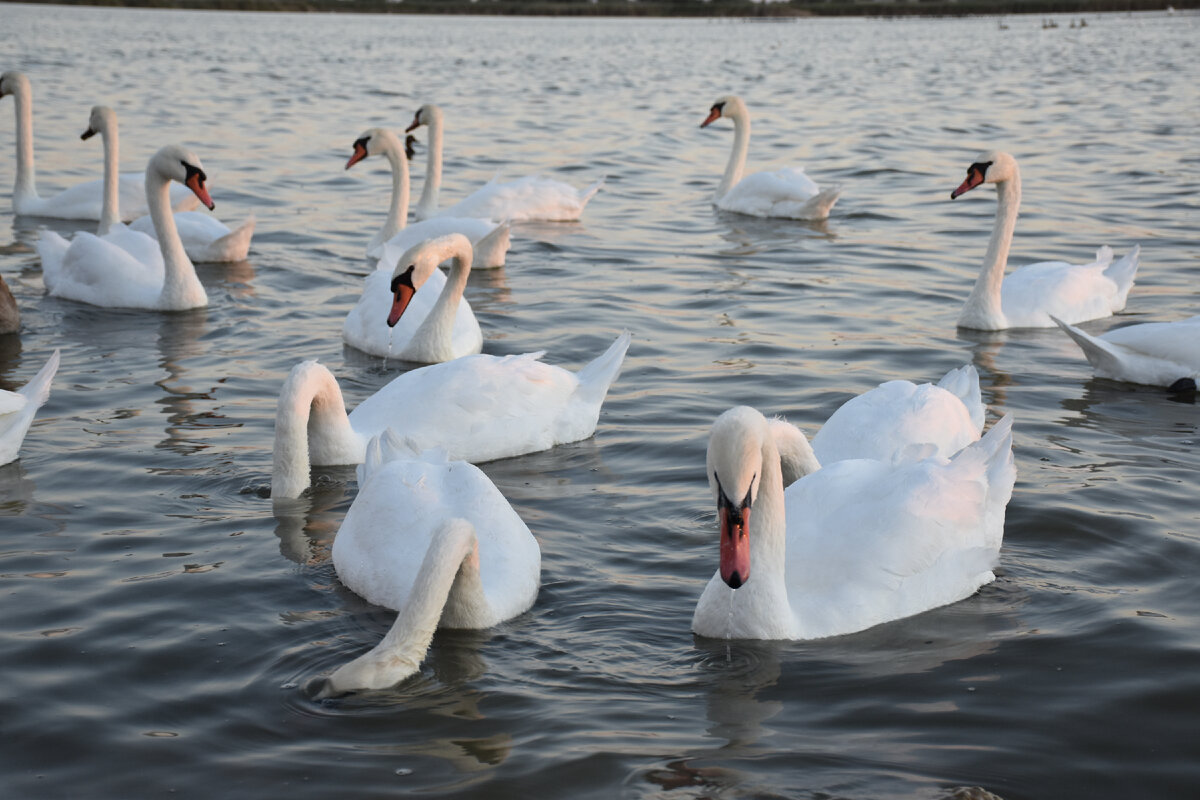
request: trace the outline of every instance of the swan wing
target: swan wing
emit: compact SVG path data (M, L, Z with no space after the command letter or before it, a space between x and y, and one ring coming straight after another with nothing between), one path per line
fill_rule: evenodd
M493 180L463 200L439 212L436 216L465 217L478 217L516 222L527 221L574 221L579 219L587 203L600 187L600 183L594 184L582 193L574 187L561 181L543 176L529 176L512 181Z
M720 209L754 216L816 220L826 218L841 191L834 189L823 190L800 168L786 168L777 171L754 173L745 177L727 192L717 203Z
M1097 259L1089 264L1075 265L1062 261L1039 262L1023 266L1006 276L1001 286L1001 306L1009 327L1054 327L1053 316L1069 324L1108 316L1124 307L1126 294L1132 283L1132 275L1124 288L1105 273L1113 262L1112 250L1104 246L1097 254Z

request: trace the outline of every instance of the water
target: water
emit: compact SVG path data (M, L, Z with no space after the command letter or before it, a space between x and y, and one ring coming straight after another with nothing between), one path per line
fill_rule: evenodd
M78 140L92 103L107 102L121 114L124 165L137 170L161 143L187 142L206 164L219 217L233 224L253 210L260 222L248 263L199 268L211 306L179 315L106 310L43 297L34 221L0 217L0 267L23 307L24 332L0 342L0 386L20 385L60 346L63 367L17 463L0 468L4 795L8 797L327 797L930 798L978 785L1004 798L1189 797L1200 787L1195 714L1200 688L1198 409L1157 391L1097 379L1061 332L959 333L953 324L982 258L996 202L990 187L948 201L977 152L1002 146L1022 161L1025 195L1012 260L1086 259L1097 245L1143 246L1142 268L1125 315L1087 328L1197 314L1200 16L1089 16L1087 28L1041 31L1040 20L822 20L785 23L243 15L5 5L0 67L26 70L33 82L41 190L99 174L100 146ZM343 171L354 138L372 124L402 128L425 101L442 103L447 117L445 202L492 177L547 170L578 185L608 175L581 224L520 226L505 269L472 275L468 293L492 354L548 349L547 361L577 369L626 328L635 339L593 439L484 467L541 541L544 585L532 611L491 631L439 633L419 675L390 691L319 704L308 684L375 644L393 619L339 585L328 549L357 488L352 467L318 468L311 495L275 510L267 494L275 401L285 373L301 359L321 358L354 406L403 368L342 348L340 322L358 296L365 243L385 216L389 180L379 161ZM708 425L726 407L746 402L815 430L843 400L889 378L930 380L967 361L977 364L992 417L1013 412L1019 479L1008 513L999 580L965 602L856 635L807 643L704 642L689 634L692 609L716 563L714 508L702 471ZM819 182L842 182L845 194L826 225L716 215L708 203L733 137L726 124L697 129L714 99L739 92L756 115L750 167L804 163ZM8 211L13 174L11 100L0 101L0 207Z

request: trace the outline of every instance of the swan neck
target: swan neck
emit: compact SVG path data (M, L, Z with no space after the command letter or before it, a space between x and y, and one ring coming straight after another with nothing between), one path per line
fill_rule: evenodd
M454 357L452 346L454 322L467 282L471 267L471 252L454 251L446 282L426 317L413 335L412 341L426 343L423 345L443 359L450 359Z
M757 580L759 586L778 584L778 589L783 587L786 541L786 524L784 512L784 494L780 455L774 443L769 441L764 444L759 491L752 509L749 534L751 545L751 579L746 586L754 585ZM765 581L758 580L764 577L769 579Z
M20 212L20 206L25 202L38 199L36 184L32 122L32 91L27 80L21 80L13 93L16 127L16 153L17 165L13 196L14 207Z
M714 195L714 202L718 201L734 187L742 178L746 161L751 131L751 122L749 117L744 115L731 117L734 125L734 139L732 149L721 181Z
M160 300L161 308L185 308L204 304L206 300L204 290L196 275L194 267L187 255L177 229L169 198L170 180L155 169L149 167L145 174L145 189L149 210L164 262L164 282Z
M116 125L110 122L107 130L102 133L103 152L104 158L102 207L96 236L104 236L111 230L112 226L120 221L119 194L119 133Z
M351 427L339 385L330 371L316 362L306 362L292 369L282 388L276 414L271 497L298 497L309 484L312 459L309 452L316 452L319 463L334 463L320 456L355 448L358 438Z
M387 219L380 235L380 242L386 242L406 226L408 212L410 189L410 179L407 159L402 149L390 144L384 152L391 166L392 178L392 194Z
M973 322L978 326L986 328L1003 327L1002 294L1001 290L1020 203L1021 193L1020 177L1014 166L1013 175L997 183L997 207L993 229L980 273L965 306L960 322Z
M419 220L433 215L438 210L440 188L442 177L443 136L443 125L440 116L428 123L429 135L427 165L422 193L417 206L416 215Z

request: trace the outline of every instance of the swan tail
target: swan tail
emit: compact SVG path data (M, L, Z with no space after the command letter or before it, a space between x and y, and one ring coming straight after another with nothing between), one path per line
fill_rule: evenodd
M1013 435L1013 414L1006 414L977 442L965 448L952 458L952 462L970 469L974 464L982 467L982 476L986 492L983 509L984 517L982 528L987 548L998 551L1003 537L1004 518L1006 507L1011 497L1016 477L1016 470L1012 451Z
M207 262L234 262L246 260L251 241L256 225L256 219L252 214L242 225L209 243L196 261Z
M1123 360L1120 351L1113 345L1097 337L1093 337L1078 328L1051 316L1052 320L1075 341L1094 370L1100 373L1111 374L1119 373Z
M972 364L968 364L950 371L936 384L941 388L945 389L959 398L967 409L973 424L981 433L985 420L985 408L982 400L977 369Z
M52 380L59 367L60 361L60 350L56 349L38 373L24 386L16 391L25 396L30 406L35 409L44 404L49 398Z
M0 464L5 464L17 458L21 445L37 411L48 400L52 380L59 366L60 352L57 348L44 365L34 377L16 392L25 399L24 404L11 415L0 416Z
M1118 311L1124 308L1127 295L1134 283L1139 261L1140 245L1136 245L1123 257L1113 262L1104 269L1104 274L1118 286L1118 296L1113 310Z
M580 194L580 212L588 203L600 190L605 184L607 176L603 176L595 182L584 189Z
M831 210L841 195L841 186L833 186L821 190L804 204L799 217L806 220L817 221L827 219Z
M496 268L504 266L506 259L506 255L511 245L511 221L505 220L499 224L491 231L473 243L473 254L472 268Z
M578 396L586 402L601 403L609 388L618 375L631 340L631 334L627 331L619 336L605 352L581 369L577 375L579 382Z
M61 270L65 255L69 246L68 240L52 230L42 230L36 244L36 249L42 264L43 272L43 281L48 292L53 292L61 276Z

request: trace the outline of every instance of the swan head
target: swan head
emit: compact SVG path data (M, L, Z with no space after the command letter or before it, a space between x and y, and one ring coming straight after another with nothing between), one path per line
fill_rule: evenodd
M412 122L405 130L406 133L411 132L422 125L433 126L442 121L442 112L439 106L432 104L425 104L418 109L415 114Z
M439 264L450 258L456 258L465 262L468 268L473 257L472 247L467 237L459 233L453 233L424 241L406 250L397 261L389 287L393 295L393 302L387 318L387 326L394 327L401 318L416 292L427 281Z
M722 580L733 589L741 587L750 577L750 549L749 526L751 509L760 489L764 449L770 436L767 420L757 410L740 405L725 412L714 422L711 430L706 462L709 483L717 504L720 539L719 569Z
M107 135L116 123L116 116L112 109L106 106L96 105L91 110L88 127L81 135L81 140L86 140L97 134Z
M28 94L30 87L29 81L23 73L16 71L6 71L0 77L0 97L17 94L23 92Z
M707 117L701 124L701 128L706 127L721 117L736 119L746 116L747 109L741 98L735 95L729 95L720 98L713 104Z
M967 178L950 194L951 200L984 183L997 183L1010 179L1017 171L1016 160L1010 154L1000 151L991 151L980 154L967 169Z
M147 174L155 173L165 179L177 181L190 189L210 211L215 207L207 189L207 176L197 156L183 146L177 145L169 145L160 149L151 159L147 167Z
M346 170L369 156L386 154L390 152L404 152L405 148L394 133L388 129L375 127L364 131L353 144L353 152L345 166Z

